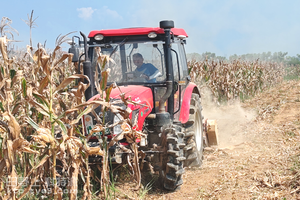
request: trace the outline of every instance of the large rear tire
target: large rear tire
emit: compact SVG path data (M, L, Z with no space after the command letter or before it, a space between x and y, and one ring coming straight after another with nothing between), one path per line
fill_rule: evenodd
M193 93L191 99L190 106L189 117L188 121L184 124L185 130L185 142L186 146L184 148L184 154L186 158L185 162L184 163L184 167L199 167L202 165L203 153L204 144L205 138L203 124L203 120L201 103L199 95Z

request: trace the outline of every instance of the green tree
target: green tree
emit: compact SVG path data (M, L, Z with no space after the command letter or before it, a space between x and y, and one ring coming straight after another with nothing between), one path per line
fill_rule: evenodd
M300 54L297 54L297 56L291 56L287 57L287 64L290 65L300 65Z

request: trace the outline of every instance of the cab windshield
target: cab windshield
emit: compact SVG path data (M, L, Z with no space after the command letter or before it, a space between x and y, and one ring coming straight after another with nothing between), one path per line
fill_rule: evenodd
M164 58L163 42L159 42L129 43L130 42L117 44L102 45L102 47L93 47L96 48L101 48L101 54L110 56L111 60L106 64L105 69L110 68L110 73L108 79L109 83L115 82L120 83L158 83L164 81L166 77ZM97 60L98 54L94 51L93 59L92 63L94 67L99 67Z

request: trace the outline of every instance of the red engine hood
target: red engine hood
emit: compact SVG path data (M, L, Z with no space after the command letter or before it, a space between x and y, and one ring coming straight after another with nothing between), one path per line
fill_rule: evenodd
M143 124L145 119L151 112L153 108L153 96L152 91L150 88L142 86L135 85L131 85L129 86L121 86L118 88L116 88L111 91L110 98L115 99L121 99L120 94L124 93L126 98L128 98L137 103L139 104L137 105L129 104L128 107L129 107L133 110L138 110L138 123L136 129L138 130L142 130ZM89 101L95 100L96 99L100 97L100 95L98 94L90 99ZM130 118L132 117L130 114Z
M110 97L114 99L120 99L120 93L125 93L125 97L131 97L132 101L133 101L140 104L145 104L150 107L151 111L153 107L153 98L152 91L150 88L142 86L132 85L130 86L119 86L120 90L117 88L113 89L111 93ZM121 92L120 91L121 89Z
M122 98L120 96L121 93L125 93L125 97L127 98L131 98L131 100L135 102L140 104L144 104L149 107L150 110L152 110L153 106L153 98L152 91L150 88L142 86L135 85L132 85L128 86L119 86L119 88L112 89L110 96L110 98L114 99L118 99ZM100 97L100 95L98 94L88 100L91 101Z

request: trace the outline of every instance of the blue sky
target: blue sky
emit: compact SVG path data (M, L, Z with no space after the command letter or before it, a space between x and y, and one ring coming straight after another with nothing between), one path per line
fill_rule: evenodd
M105 1L101 0L63 0L59 1L55 0L48 1L42 0L1 0L0 17L9 17L14 22L10 25L19 31L19 36L15 34L15 40L21 40L22 42L15 44L21 47L25 47L29 42L29 28L22 19L27 20L27 15L34 9L34 17L38 17L36 20L37 27L32 30L33 45L35 48L38 42L43 43L47 40L47 48L53 48L58 35L63 35L73 31L82 31L87 35L92 30L134 27L155 27L159 26L159 21L167 19L174 20L176 28L184 28L189 36L186 48L187 53L202 53L207 51L216 53L218 55L227 57L233 54L260 53L268 51L275 52L281 51L288 52L288 55L293 56L300 53L300 1L290 0L225 0L159 0L124 0ZM69 46L65 44L65 50Z

